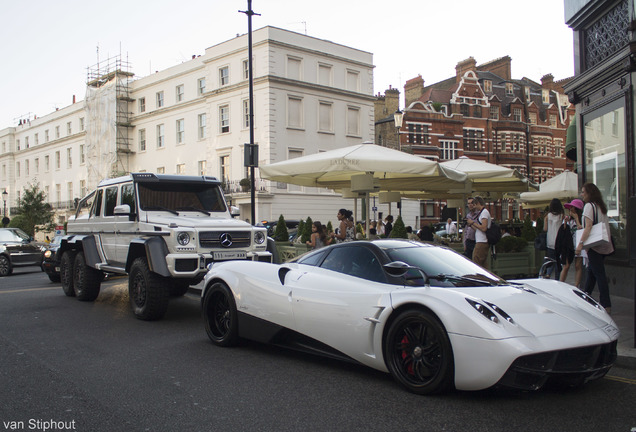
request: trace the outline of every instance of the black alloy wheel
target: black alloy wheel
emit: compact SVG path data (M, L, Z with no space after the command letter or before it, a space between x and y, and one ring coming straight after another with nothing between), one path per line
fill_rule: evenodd
M214 282L208 289L205 295L203 305L203 312L206 332L211 341L216 345L225 347L237 345L238 341L238 319L235 301L231 291L223 282Z

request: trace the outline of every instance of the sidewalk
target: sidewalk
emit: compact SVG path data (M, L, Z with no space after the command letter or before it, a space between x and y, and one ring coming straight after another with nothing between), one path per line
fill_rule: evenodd
M634 332L634 300L627 298L618 296L610 295L612 304L611 311L611 315L620 330L620 334L617 347L618 355L616 365L622 367L627 367L636 369L636 348L634 348L635 339ZM575 273L572 268L568 273L566 282L573 285ZM598 301L598 286L591 295Z

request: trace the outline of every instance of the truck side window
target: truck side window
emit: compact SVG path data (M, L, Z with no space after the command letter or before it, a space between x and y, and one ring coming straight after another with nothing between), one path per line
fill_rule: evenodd
M96 194L94 203L93 207L91 211L91 216L99 216L101 213L103 190L99 189Z
M106 189L105 203L105 209L104 216L114 216L114 209L117 204L118 186L113 186L115 187L110 187Z
M134 193L134 187L132 183L128 184L124 184L121 188L121 204L129 204L131 212L136 212L135 198Z

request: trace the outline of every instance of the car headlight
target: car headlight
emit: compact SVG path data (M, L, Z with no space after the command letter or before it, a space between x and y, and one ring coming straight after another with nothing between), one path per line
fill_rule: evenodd
M265 234L261 231L256 231L254 234L254 242L257 244L262 244L264 243L266 238Z
M49 258L53 255L52 254L51 250L46 250L44 253L44 258L48 259Z
M488 307L472 299L466 298L466 300L469 304L483 316L489 320L495 323L499 323L499 320L493 311Z
M177 235L177 241L180 245L184 246L190 243L190 234L186 232L179 232Z

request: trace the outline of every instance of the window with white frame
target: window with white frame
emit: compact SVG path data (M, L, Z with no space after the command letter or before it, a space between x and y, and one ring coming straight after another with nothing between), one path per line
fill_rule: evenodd
M499 107L497 106L490 106L490 111L489 109L490 115L490 119L493 120L498 120L499 118Z
M36 145L36 147L39 143L39 134L37 133L35 134L34 135L34 145Z
M358 71L352 70L347 70L347 88L348 90L357 92L360 91L360 74Z
M72 133L72 122L67 122L67 135L71 135Z
M230 156L228 155L221 155L219 158L219 169L220 179L225 182L228 182L230 178Z
M50 168L50 159L49 155L45 155L45 160L44 158L45 166L45 172L49 172Z
M58 139L60 138L60 126L55 126L55 138Z
M17 139L15 140L16 144L16 149L18 152L21 148L21 144L19 139Z
M243 120L242 122L243 128L249 128L250 126L250 116L249 99L245 99L242 101L243 111Z
M27 136L23 139L25 139L25 149L28 149L30 146L29 141L29 137Z
M80 193L80 197L84 197L86 194L87 193L86 180L81 180L79 181Z
M526 101L530 101L530 88L528 86L524 86L525 99Z
M162 91L156 93L156 108L160 108L164 106L164 92Z
M245 80L249 79L249 62L247 59L242 61L243 79Z
M319 132L333 133L333 103L325 101L319 101L319 111L318 128Z
M176 128L176 144L180 144L184 143L184 139L185 131L184 132L185 127L185 123L184 119L178 119L175 126Z
M186 167L185 163L181 163L176 165L176 174L180 174L181 175L186 174Z
M463 131L464 149L467 151L476 151L478 152L483 151L483 141L484 135L483 130L478 129L474 129L464 128Z
M146 151L146 129L140 129L139 132L139 151L143 151L142 152Z
M25 175L28 176L29 176L30 172L30 162L27 158L25 161Z
M160 174L165 174L165 167L163 166L157 168L157 173Z
M73 199L73 183L71 182L67 182L67 193L68 201L72 201Z
M35 173L38 174L39 172L39 158L35 158L34 161L34 165Z
M450 160L457 159L457 155L458 153L457 148L459 143L456 141L440 140L441 159L446 160Z
M485 80L483 82L484 86L483 86L485 94L486 93L491 93L492 91L492 81L490 80Z
M318 64L318 84L326 86L332 86L332 66L327 64Z
M79 149L79 155L80 165L84 165L85 163L85 146L84 144L80 144Z
M60 204L62 200L61 193L61 184L57 183L59 184L54 185L56 186L56 201L59 205Z
M164 124L160 124L156 126L156 136L157 148L164 148L165 144L165 131Z
M226 66L219 68L219 86L225 86L229 84L229 66Z
M47 130L49 129L45 130L45 142L49 142L50 139L49 134L49 130Z
M65 149L67 150L67 168L70 169L72 168L72 148L68 147L70 148Z
M203 139L207 137L207 117L206 113L203 113L198 115L198 137L199 139Z
M303 128L304 121L303 108L303 98L294 96L289 96L287 106L287 127L292 128L296 128L300 129Z
M219 107L219 133L230 133L230 120L229 105L226 104Z
M84 131L85 129L85 121L84 117L80 117L79 120L80 131Z
M556 128L558 126L557 123L557 116L553 114L551 114L550 117L550 123L551 127Z
M55 154L55 169L58 170L61 168L61 153L60 151L56 151Z
M141 113L145 112L146 110L146 102L145 97L141 97L138 101L139 111Z
M198 161L198 175L202 176L207 174L206 173L207 165L207 161L204 160Z
M198 95L201 95L205 93L206 89L206 79L204 78L200 78L197 82L197 87Z
M180 102L184 100L184 85L182 84L178 85L177 85L175 89L176 95L175 93L176 101L179 102Z
M302 59L297 57L292 57L290 55L287 59L287 78L297 80L302 80Z
M429 124L416 123L412 122L407 122L408 135L407 136L407 143L413 145L424 145L428 144Z
M506 95L511 96L514 94L514 87L512 83L506 83L505 86L505 91Z
M360 136L360 108L358 107L348 106L347 109L347 127L346 125L347 135L354 136Z
M542 100L543 104L549 104L549 90L547 89L542 89Z
M522 120L522 110L519 108L514 108L513 111L513 120L517 122L521 122Z
M529 120L530 124L536 125L537 123L537 116L535 112L530 112L529 115Z

